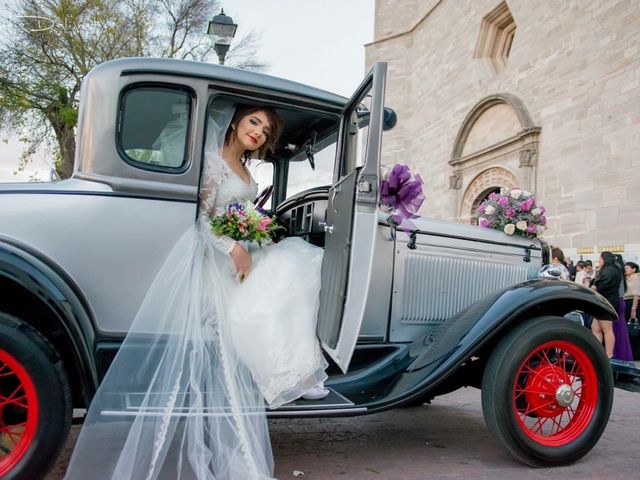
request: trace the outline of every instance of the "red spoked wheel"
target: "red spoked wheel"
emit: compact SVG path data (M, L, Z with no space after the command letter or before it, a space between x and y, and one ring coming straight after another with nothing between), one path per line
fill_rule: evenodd
M35 387L29 375L20 363L6 351L0 349L0 477L11 471L19 462L35 438L38 421L38 401Z
M605 428L610 414L613 397L613 378L609 362L602 347L591 333L583 327L560 317L542 317L530 320L514 329L500 341L491 354L484 373L482 385L482 402L485 419L491 433L508 452L518 459L532 466L562 465L574 462L589 452L597 442Z
M53 346L35 328L18 318L0 311L0 479L5 480L26 480L44 478L49 467L55 460L66 439L72 419L72 404L70 388L63 363Z
M527 436L540 444L550 446L561 446L577 439L589 424L595 412L598 399L598 382L595 368L584 351L573 344L565 341L552 341L544 344L533 351L522 364L516 376L513 398L515 411L517 412L519 424Z

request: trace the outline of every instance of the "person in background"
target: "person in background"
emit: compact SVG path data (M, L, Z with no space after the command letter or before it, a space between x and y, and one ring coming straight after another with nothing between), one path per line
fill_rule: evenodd
M640 266L634 262L626 262L624 267L627 284L627 288L624 294L625 308L625 316L627 320L634 318L637 318L637 310L640 297Z
M583 268L582 284L586 286L591 286L592 281L594 276L593 265L591 261L592 260L586 260L585 263L584 270Z
M568 257L566 257L565 261L565 265L567 268L570 274L570 279L573 281L575 279L576 271L576 267L574 264L572 259Z
M570 274L566 264L564 254L562 250L558 247L551 247L551 258L552 256L551 265L560 265L564 271L564 272L559 278L566 280L570 280Z
M586 262L585 262L581 260L577 262L576 267L576 272L575 276L573 280L577 283L584 285L583 281L585 274L585 270Z
M552 261L550 262L553 264L561 264L566 267L567 267L563 251L558 247L552 247L551 252Z
M621 296L620 289L620 285L623 280L622 270L616 264L616 260L613 254L609 250L601 253L599 260L599 270L593 283L592 288L602 295L611 305L616 310ZM610 320L592 318L591 331L601 343L604 341L604 346L608 357L612 358L614 354L615 336L613 329L613 322Z
M625 273L627 281L627 288L624 295L625 305L625 314L627 322L631 322L633 318L637 322L637 311L640 298L640 266L634 262L625 262ZM634 351L635 353L635 358L638 358L638 349L632 343L631 348L631 357L634 358ZM629 333L627 328L627 337ZM630 344L631 342L631 338L629 338Z
M626 322L627 317L625 309L626 305L623 297L628 289L627 276L623 273L619 288L619 292L620 298L617 306L618 320L613 323L613 330L615 337L614 353L613 358L624 361L629 361L633 360L633 355ZM624 272L626 268L622 256L618 254L614 254L616 267L621 271Z
M575 282L578 275L578 273L579 273L584 270L585 264L585 262L581 260L577 262L575 266L575 274L573 279Z
M588 287L591 279L586 277L586 270L587 262L581 260L576 263L576 273L573 281L581 285ZM591 329L591 323L592 319L591 315L587 314L586 312L582 312L582 316L585 328Z

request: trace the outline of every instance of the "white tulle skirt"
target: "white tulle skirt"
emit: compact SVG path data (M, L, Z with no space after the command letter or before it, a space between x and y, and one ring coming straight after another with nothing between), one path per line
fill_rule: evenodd
M196 225L184 234L169 255L150 288L126 338L92 401L67 472L67 479L108 479L127 480L188 479L209 480L268 479L273 476L273 463L264 404L275 407L294 399L325 378L325 363L315 335L322 250L299 239L287 239L277 245L260 248L251 247L253 268L243 284L236 282L230 258L214 248L208 229Z
M250 371L268 405L273 409L299 397L316 384L328 378L325 372L327 364L322 354L316 335L316 325L320 286L320 278L323 250L307 243L299 238L287 238L277 244L260 248L251 244L252 270L241 285L232 278L228 290L233 293L230 298L230 319L229 328L238 354Z

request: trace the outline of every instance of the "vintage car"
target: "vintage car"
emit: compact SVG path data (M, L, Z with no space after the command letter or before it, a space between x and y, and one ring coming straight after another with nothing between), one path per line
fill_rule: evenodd
M208 112L218 101L274 106L287 123L277 149L265 162L254 162L253 172L263 189L257 201L273 211L287 232L324 248L317 333L330 364L329 396L319 401L301 400L269 412L273 417L360 415L423 403L464 386L480 387L485 418L492 435L513 456L531 466L568 464L582 457L596 444L608 421L613 400L613 377L605 352L588 330L563 316L576 309L603 319L617 318L609 304L595 292L573 283L537 275L549 259L549 247L541 240L512 236L498 231L422 217L396 226L379 206L380 165L394 163L380 156L385 134L397 121L394 111L384 106L386 64L377 63L350 99L290 81L223 66L164 59L121 59L96 66L82 82L75 167L73 178L55 183L0 184L0 478L41 479L66 440L75 410L88 406L167 253L196 217Z

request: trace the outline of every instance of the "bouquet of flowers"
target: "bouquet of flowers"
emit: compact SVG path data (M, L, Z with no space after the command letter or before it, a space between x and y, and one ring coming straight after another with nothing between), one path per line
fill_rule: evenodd
M278 225L274 217L268 215L264 210L257 208L250 202L243 203L233 203L228 205L223 212L214 215L210 217L210 223L212 232L219 236L227 236L237 241L257 242L260 246L264 242L270 242L273 238L273 234L282 227Z
M545 207L537 203L532 193L515 187L508 190L503 188L499 193L491 193L479 206L476 213L479 226L500 230L509 235L517 234L529 238L533 238L543 233L546 227Z
M388 221L392 224L397 226L401 224L403 220L408 220L419 216L417 213L425 198L422 188L423 181L419 175L413 175L406 165L397 164L391 168L381 166L380 190L380 203L384 210L389 214Z

